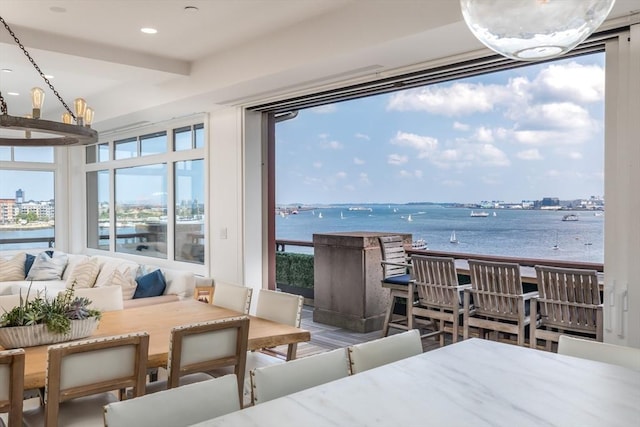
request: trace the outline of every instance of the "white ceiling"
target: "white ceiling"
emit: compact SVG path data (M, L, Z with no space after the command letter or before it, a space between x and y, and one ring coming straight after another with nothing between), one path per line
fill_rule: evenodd
M349 79L371 80L406 67L483 48L464 26L457 0L75 0L0 0L0 14L11 27L45 74L53 75L52 83L68 104L81 95L96 111L96 129L106 130L144 121L155 121L214 109L216 104L234 105L258 102L332 84ZM4 28L0 28L0 69L12 69L11 73L0 72L0 88L12 115L27 114L31 109L28 94L31 87L45 85ZM626 17L633 11L640 11L640 0L618 0L609 18ZM63 108L47 88L43 118L57 120ZM143 27L157 27L158 35L147 35L138 31ZM185 5L198 7L196 12L184 11ZM8 92L18 92L20 96L9 96Z

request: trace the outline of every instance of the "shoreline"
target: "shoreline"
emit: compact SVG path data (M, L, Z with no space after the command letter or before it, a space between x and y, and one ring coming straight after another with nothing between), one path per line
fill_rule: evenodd
M53 229L55 226L47 223L38 223L34 224L28 224L24 225L14 224L0 224L0 231L25 231L34 230L49 229Z

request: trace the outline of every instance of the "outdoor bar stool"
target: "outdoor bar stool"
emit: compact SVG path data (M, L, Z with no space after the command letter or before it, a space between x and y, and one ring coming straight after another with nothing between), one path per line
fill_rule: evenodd
M382 287L390 290L390 302L387 308L383 328L383 336L387 337L390 327L405 330L409 330L408 321L409 310L406 308L413 303L413 298L409 299L409 284L412 279L409 270L411 266L409 258L405 251L402 236L396 235L391 236L382 236L378 237L382 258L383 278L381 282ZM394 309L397 302L405 305L405 313L398 318L393 319Z

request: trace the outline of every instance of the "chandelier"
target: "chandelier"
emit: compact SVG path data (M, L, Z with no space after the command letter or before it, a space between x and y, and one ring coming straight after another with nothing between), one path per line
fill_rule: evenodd
M94 113L92 109L88 107L84 99L79 98L74 101L75 115L71 110L46 76L40 69L26 49L4 19L0 15L0 20L13 39L66 110L62 117L62 122L49 121L40 118L45 93L41 88L35 87L31 91L31 96L33 109L32 114L24 117L13 116L9 115L6 102L0 90L0 128L12 130L11 137L5 137L4 133L0 135L0 146L28 146L32 147L45 146L57 146L84 145L98 142L98 132L91 129ZM44 134L44 137L32 137L32 133Z
M460 0L461 9L465 22L475 37L492 50L511 59L526 61L546 60L566 53L583 41L603 23L616 0Z

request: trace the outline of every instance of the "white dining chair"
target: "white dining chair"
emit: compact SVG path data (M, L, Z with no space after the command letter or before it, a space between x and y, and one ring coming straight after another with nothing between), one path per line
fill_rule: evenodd
M104 427L177 427L188 426L241 409L238 392L238 381L234 374L186 385L131 399L108 404L104 408Z
M606 343L564 335L560 335L558 345L558 354L560 354L587 359L612 364L623 366L640 372L640 349Z
M25 353L23 349L13 349L9 350L0 351L0 412L3 416L7 416L7 423L8 427L22 427L23 399L23 394L25 363ZM5 426L4 418L0 418L0 426Z
M249 317L241 316L181 326L171 329L169 356L167 368L168 374L167 380L150 382L146 387L146 393L150 394L164 390L210 379L214 377L206 372L226 368L232 373L238 382L236 390L242 389L245 378L249 323Z
M276 322L286 324L291 326L300 327L301 317L304 297L287 293L261 289L258 294L258 298L256 306L256 317L262 318ZM286 361L295 359L296 355L297 344L288 344L286 355L274 349L262 349L248 352L246 360L246 366L244 382L242 389L244 406L250 405L252 401L251 396L251 391L250 372L254 369L261 367L282 363ZM208 371L212 375L216 377L228 374L232 372L229 367Z
M212 304L219 307L225 308L244 314L249 314L249 312L252 296L253 289L245 286L230 284L216 281L214 287Z
M352 375L402 359L420 354L423 352L420 333L416 328L408 331L392 335L371 341L358 344L348 347L348 353Z
M249 373L252 386L252 401L254 405L318 385L326 383L349 375L349 362L346 350L343 348L338 349L309 356L283 363L254 369Z
M149 336L146 332L127 335L112 336L76 341L49 346L45 394L46 398L44 406L22 412L25 427L85 426L99 425L103 420L103 406L118 400L121 391L131 387L133 396L137 397L144 394L149 341Z

